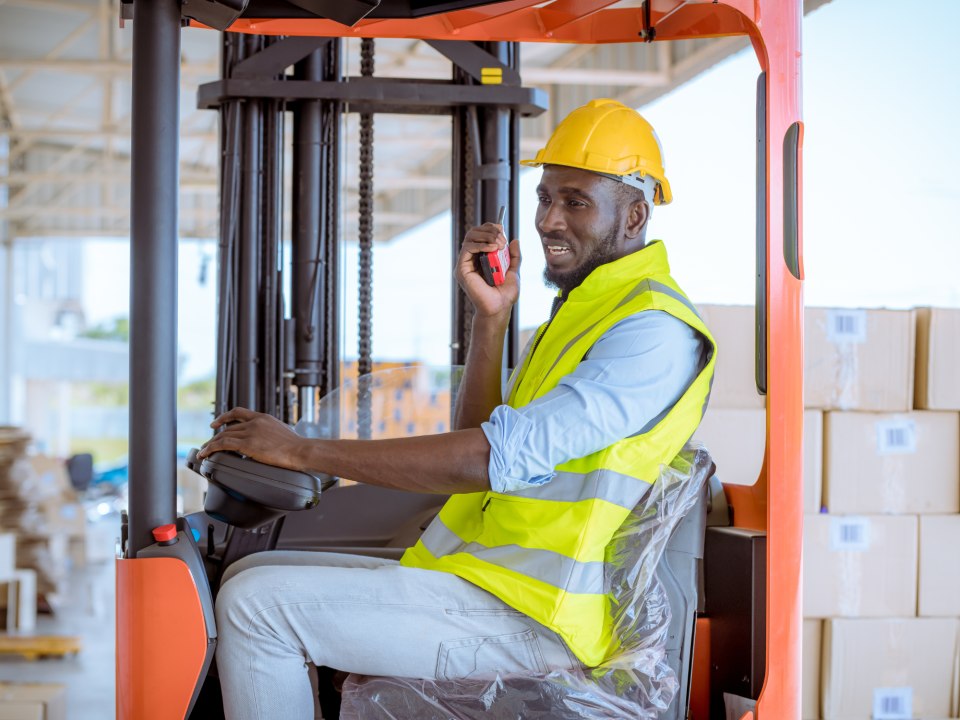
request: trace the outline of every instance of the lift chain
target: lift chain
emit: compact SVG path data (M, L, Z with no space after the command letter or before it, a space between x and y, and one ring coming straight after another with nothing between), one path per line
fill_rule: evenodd
M359 255L359 305L358 410L359 435L361 439L369 439L371 430L371 403L369 382L365 382L364 376L372 373L372 281L373 209L374 200L373 185L373 113L361 113L360 118ZM374 68L374 39L363 39L361 45L361 77L372 77Z
M464 164L463 189L464 205L462 239L478 223L477 208L478 193L476 171L480 155L477 113L476 107L468 107L465 111ZM465 364L472 335L472 326L475 310L473 304L460 287L456 289L460 296L462 339L460 353Z

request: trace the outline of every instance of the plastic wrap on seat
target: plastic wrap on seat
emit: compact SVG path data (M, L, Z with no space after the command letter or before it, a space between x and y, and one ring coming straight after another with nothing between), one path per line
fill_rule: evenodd
M713 462L702 443L689 442L669 465L662 466L659 478L615 534L605 553L605 587L614 624L614 643L598 668L556 668L548 673L489 674L452 681L349 675L343 686L341 720L529 720L545 718L560 720L654 719L669 707L680 684L666 657L666 643L671 613L665 589L656 576L656 568L675 527L696 502L712 470Z

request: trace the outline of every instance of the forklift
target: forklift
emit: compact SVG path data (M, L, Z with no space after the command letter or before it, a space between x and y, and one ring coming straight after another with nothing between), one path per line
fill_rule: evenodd
M221 78L198 89L198 107L219 112L221 152L216 414L237 406L320 427L335 438L343 431L324 409L342 401L340 342L340 179L343 113L360 114L360 352L354 384L358 438L373 437L373 396L379 383L371 361L372 127L377 112L452 116L452 257L457 257L464 232L506 207L505 235L519 234L519 120L547 110L546 94L520 85L519 42L623 43L747 35L760 63L756 100L756 385L767 398L766 450L760 476L753 486L724 486L714 480L681 526L694 529L667 549L689 545L690 569L668 591L679 631L671 659L683 686L663 718L724 718L724 692L755 700L756 716L800 720L802 474L802 243L801 0L647 0L635 3L498 0L121 0L121 18L133 21L131 257L130 484L117 567L117 719L131 720L213 717L220 683L211 669L216 646L215 593L225 569L248 554L276 549L329 550L394 557L412 544L445 500L283 470L222 453L190 466L211 479L203 513L176 517L176 346L178 149L181 26L198 26L222 33ZM425 41L453 63L449 82L375 77L376 38L415 38ZM286 311L279 251L282 240L285 116L292 112L291 308ZM462 366L469 346L472 306L452 278L451 366ZM345 76L342 46L346 37L362 37L361 77ZM516 307L504 348L511 369L519 356Z

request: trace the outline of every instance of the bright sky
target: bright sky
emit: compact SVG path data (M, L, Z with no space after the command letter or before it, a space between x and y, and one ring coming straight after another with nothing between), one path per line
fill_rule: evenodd
M960 308L960 136L954 126L960 114L960 95L956 91L960 47L951 31L960 24L960 3L950 0L925 3L923 13L906 13L896 0L835 0L804 19L804 239L807 304L824 306L905 307L928 304ZM666 241L674 276L696 303L753 304L755 157L755 82L760 69L752 50L745 50L642 110L661 138L675 201L655 210L648 235ZM422 359L438 365L449 361L450 219L447 213L374 250L374 356L381 359ZM185 356L184 380L213 373L215 279L213 263L206 287L199 287L200 244L180 243L180 353ZM88 243L85 305L92 320L126 314L128 290L126 246L116 242ZM533 222L538 171L525 173L521 183L521 241L524 258L520 325L527 328L545 320L552 294L539 282L544 261ZM357 355L356 244L347 242L345 257L344 352L348 358Z

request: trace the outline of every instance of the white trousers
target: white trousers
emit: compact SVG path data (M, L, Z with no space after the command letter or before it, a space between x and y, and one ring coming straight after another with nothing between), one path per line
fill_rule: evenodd
M359 674L447 680L494 672L547 671L552 668L571 668L580 664L559 635L471 583L449 573L402 567L397 561L331 553L286 551L254 554L234 564L226 571L216 603L218 637L217 660L227 720L314 720L314 700L307 663Z

